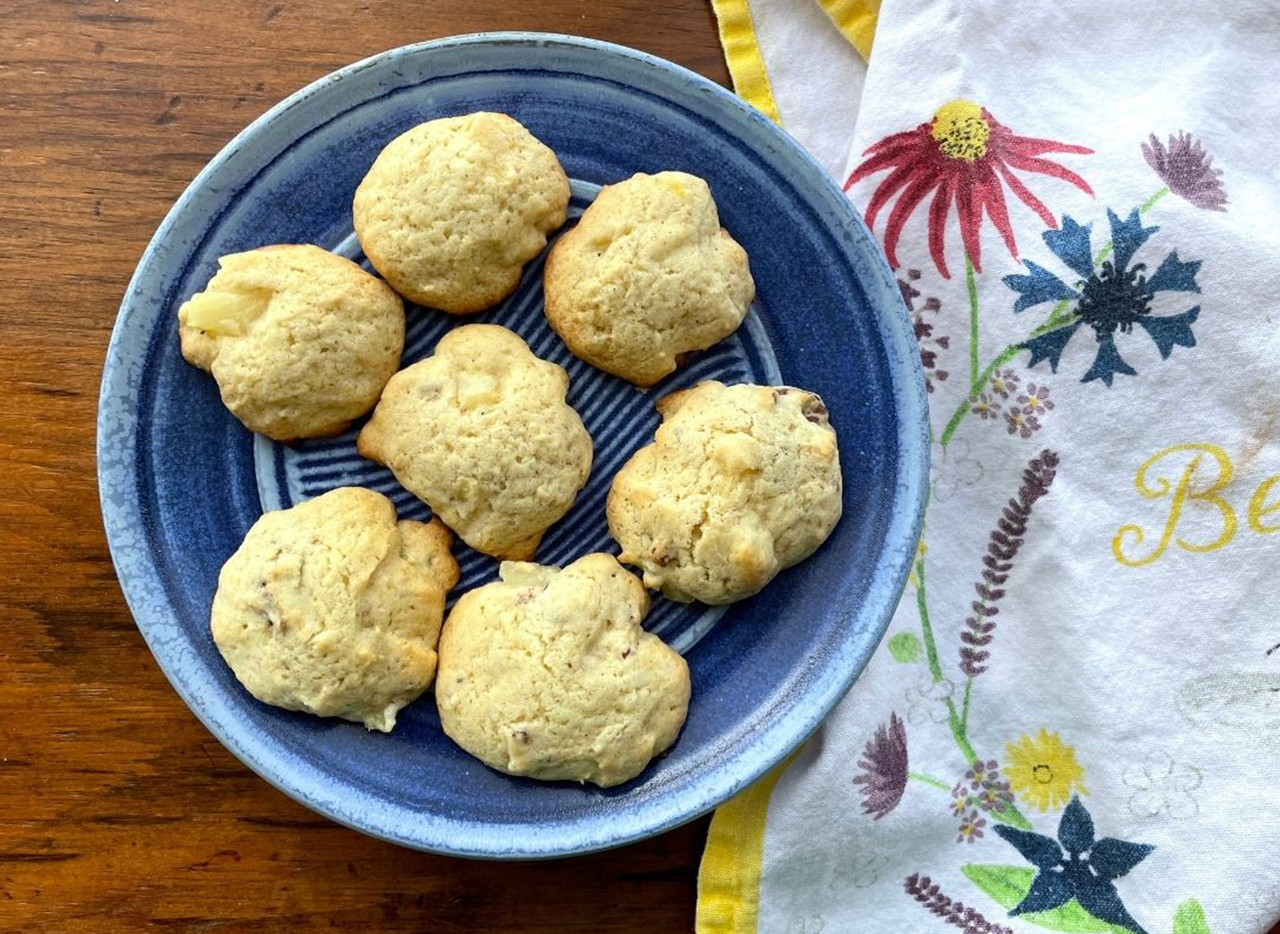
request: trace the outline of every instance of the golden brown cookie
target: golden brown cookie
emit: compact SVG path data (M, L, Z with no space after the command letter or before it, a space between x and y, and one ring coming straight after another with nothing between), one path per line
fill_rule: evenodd
M222 569L211 613L212 635L222 655L246 689L263 702L290 709L361 722L371 730L391 731L399 710L419 696L432 681L446 593L457 583L459 569L450 552L451 535L440 522L397 521L393 504L383 495L362 488L340 488L291 508L263 514Z
M568 180L553 152L506 114L480 112L422 123L393 140L382 151L356 191L353 207L354 227L367 257L392 286L409 300L453 314L469 314L492 307L516 289L524 264L544 249L547 234L564 224L570 192Z
M276 245L221 257L217 275L178 310L181 350L187 361L213 374L225 404L247 428L280 441L336 435L371 408L399 364L404 341L405 319L402 300L388 285L342 257L312 245Z
M403 486L419 497L473 549L501 558L521 561L532 557L544 531L566 513L589 476L593 444L579 416L564 400L570 380L561 366L537 358L518 335L497 325L475 324L456 328L440 340L433 355L392 377L372 417L358 437L358 452L389 467Z
M549 322L575 355L599 368L641 386L649 386L676 369L683 355L710 347L739 328L755 295L746 253L720 225L717 208L705 181L682 172L664 172L653 175L639 174L603 189L577 225L555 243L544 269L545 308Z
M615 477L607 502L610 532L622 547L621 561L643 569L644 583L674 600L726 604L757 593L781 570L807 558L826 540L840 517L842 484L836 437L819 396L796 388L722 384L712 380L666 397L657 404L663 419L653 443L639 450Z
M501 580L464 594L451 612L444 629L436 693L443 729L456 743L494 769L544 780L565 779L611 787L635 777L654 756L672 745L686 717L691 683L684 659L640 626L650 604L645 588L610 555L592 553L562 569L510 562L501 566Z

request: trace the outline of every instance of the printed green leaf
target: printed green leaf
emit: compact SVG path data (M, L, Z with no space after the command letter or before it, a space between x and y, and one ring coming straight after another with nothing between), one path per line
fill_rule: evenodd
M1036 874L1036 869L1027 867L996 865L969 864L962 867L963 874L986 894L1006 909L1011 909L1021 902L1029 890ZM1085 934L1134 934L1128 929L1106 923L1088 913L1073 899L1063 906L1049 911L1028 913L1017 917L1021 920L1050 930Z
M1175 914L1173 925L1173 934L1211 934L1203 909L1199 902L1193 898L1185 901L1179 906Z
M894 660L900 663L914 663L919 659L921 652L921 646L917 636L909 632L901 632L892 637L888 642L888 649Z

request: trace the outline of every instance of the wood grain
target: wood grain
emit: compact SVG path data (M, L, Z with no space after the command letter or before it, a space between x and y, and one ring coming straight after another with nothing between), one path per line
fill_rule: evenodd
M200 726L162 677L132 622L114 578L99 518L94 470L94 418L104 352L120 299L139 255L170 205L201 167L232 135L278 100L334 68L390 47L449 34L506 28L571 32L620 42L660 54L723 82L726 78L706 0L512 0L199 2L195 0L9 0L0 11L0 609L6 634L0 646L0 931L64 934L159 931L243 932L377 929L381 932L675 932L692 930L695 874L706 821L611 854L541 864L501 865L433 857L383 844L316 817L250 773Z

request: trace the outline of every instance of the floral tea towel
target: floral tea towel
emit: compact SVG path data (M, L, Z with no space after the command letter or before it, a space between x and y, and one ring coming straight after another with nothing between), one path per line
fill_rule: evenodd
M1023 3L949 0L850 0L714 0L738 90L758 104L763 90L784 126L809 144L820 100L852 120L838 178L887 252L918 339L931 398L933 472L924 535L909 584L878 653L844 702L793 760L716 814L700 879L699 934L956 933L1262 934L1280 915L1280 159L1280 9L1266 2ZM845 58L828 55L834 35L870 54L864 76ZM803 70L789 67L802 42L786 18L821 37ZM770 23L770 40L751 41L754 20Z

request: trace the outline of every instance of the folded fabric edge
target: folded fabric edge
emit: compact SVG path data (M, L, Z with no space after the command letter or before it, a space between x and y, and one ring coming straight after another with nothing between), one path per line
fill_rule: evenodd
M869 61L872 49L880 5L880 0L817 0L829 18L841 33L854 47L865 61Z
M757 39L748 0L710 0L717 19L720 40L736 93L776 122L781 122Z
M768 804L775 785L795 755L789 757L751 786L716 811L711 823L698 877L697 906L695 925L695 934L757 934L759 891Z

